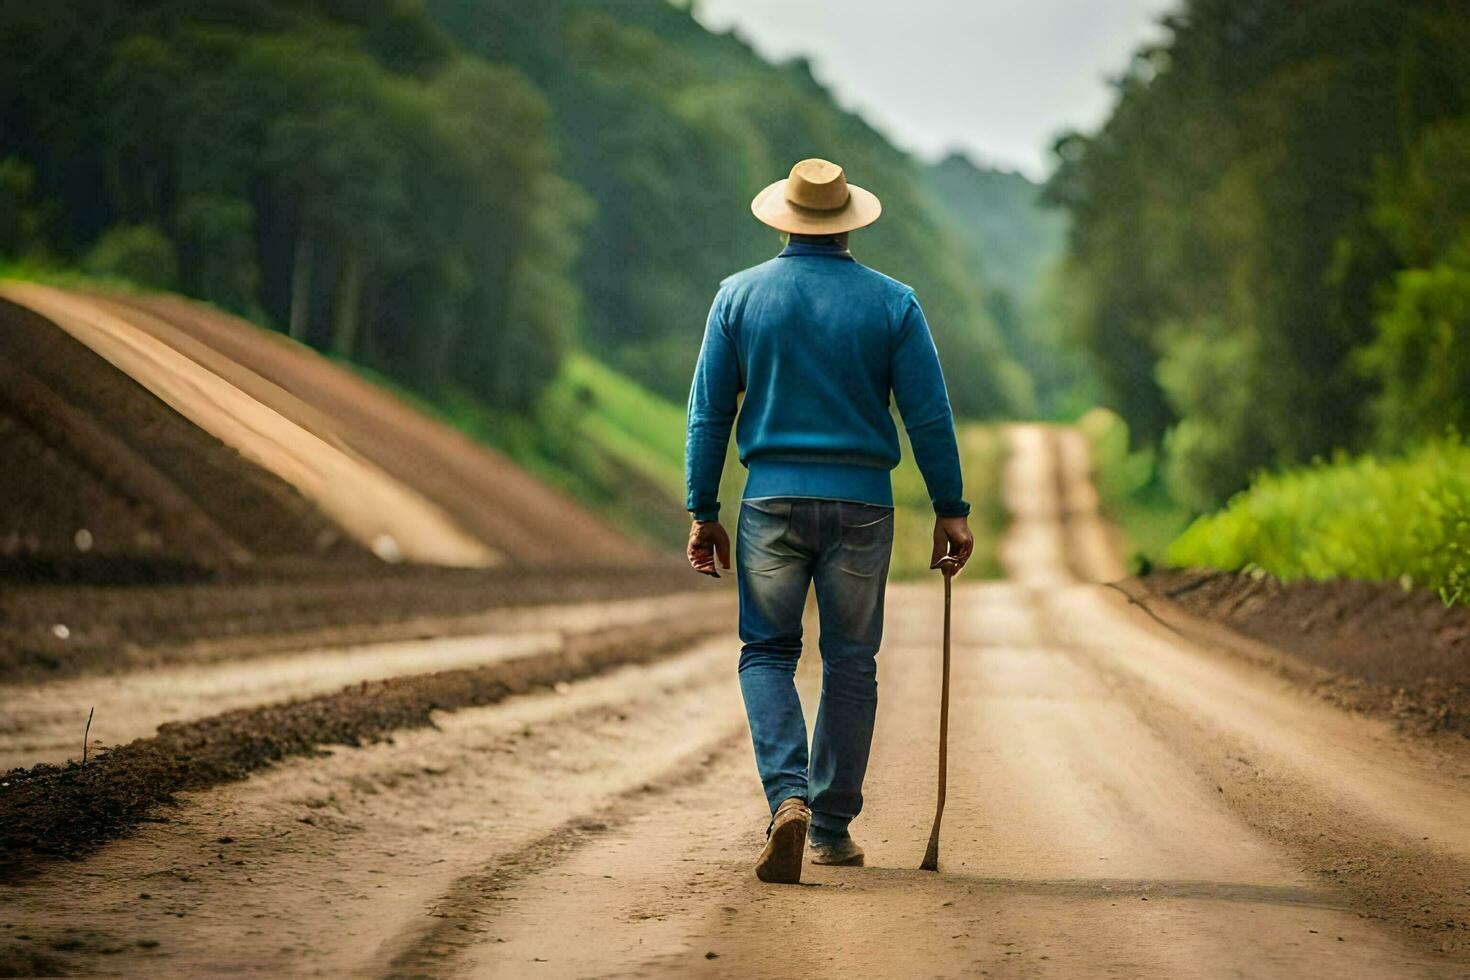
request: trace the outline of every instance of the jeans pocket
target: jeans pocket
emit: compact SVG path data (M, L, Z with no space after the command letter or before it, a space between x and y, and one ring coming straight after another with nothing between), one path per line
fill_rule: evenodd
M848 531L855 531L859 532L870 529L887 529L891 532L894 512L892 508L876 505L842 502L841 507L841 522L845 539Z
M870 577L884 574L890 557L894 530L893 509L874 505L844 504L842 508L842 521L839 566L845 572L862 577Z
M886 524L891 526L894 513L890 509L873 507L870 512L851 515L845 512L843 516L843 530L860 530L878 527Z
M786 564L789 548L781 546L791 523L792 501L780 499L742 501L738 530L737 545L749 557L746 563L751 570L766 571Z

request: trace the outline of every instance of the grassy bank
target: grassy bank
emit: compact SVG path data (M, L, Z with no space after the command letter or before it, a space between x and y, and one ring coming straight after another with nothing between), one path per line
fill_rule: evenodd
M425 408L473 437L499 449L546 482L562 490L607 518L612 524L643 539L672 549L681 547L688 529L682 525L684 410L584 354L569 354L560 372L529 411L520 414L489 411L467 393L443 392Z
M1263 475L1220 512L1197 519L1167 551L1171 563L1239 571L1261 570L1284 580L1341 578L1397 582L1434 589L1447 604L1470 603L1470 447L1458 439L1432 441L1406 456L1384 459L1371 456L1346 457L1274 475Z
M960 424L958 435L967 497L973 506L970 521L976 539L974 553L965 575L976 578L995 578L1001 575L998 553L999 539L1009 520L1001 498L1001 473L1005 460L1005 443L997 427L976 423ZM925 486L905 440L903 461L893 474L895 509L895 541L891 569L893 578L914 578L929 574L934 514Z

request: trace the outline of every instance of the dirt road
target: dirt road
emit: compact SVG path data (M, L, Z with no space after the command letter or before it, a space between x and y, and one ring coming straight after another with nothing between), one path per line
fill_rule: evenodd
M762 886L749 872L765 821L734 676L735 637L719 636L668 658L485 707L452 712L388 742L281 764L260 777L185 796L164 821L6 890L1 918L11 968L156 976L240 972L318 975L516 977L631 976L1463 976L1470 967L1465 890L1470 880L1470 779L1464 759L1400 739L1384 725L1343 714L1254 667L1179 639L1115 593L1081 580L1117 571L1085 477L1085 451L1067 434L1028 426L1013 430L1006 495L1016 517L1004 554L1009 581L958 585L950 785L939 875L917 871L932 814L940 602L937 582L893 586L880 675L881 704L865 814L853 827L869 852L867 869L808 869L803 887ZM799 676L813 710L819 673L809 657Z

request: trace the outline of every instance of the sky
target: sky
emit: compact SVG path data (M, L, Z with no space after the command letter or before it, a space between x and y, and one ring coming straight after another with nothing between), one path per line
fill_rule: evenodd
M810 59L814 73L845 108L855 111L896 144L930 161L957 149L983 164L1018 170L1038 180L1052 171L1050 148L1055 137L1066 130L1093 131L1107 119L1115 98L1107 80L1121 73L1136 47L1164 36L1158 19L1176 4L1173 0L695 0L695 16L710 29L722 31L732 26L767 59L777 61L801 54Z

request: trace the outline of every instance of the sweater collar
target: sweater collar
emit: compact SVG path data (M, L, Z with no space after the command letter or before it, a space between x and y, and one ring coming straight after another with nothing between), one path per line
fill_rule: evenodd
M839 244L835 244L791 241L787 244L777 257L785 257L805 255L823 255L855 261L849 249Z

